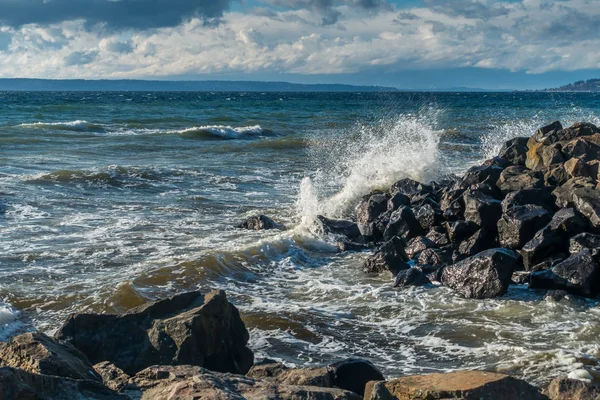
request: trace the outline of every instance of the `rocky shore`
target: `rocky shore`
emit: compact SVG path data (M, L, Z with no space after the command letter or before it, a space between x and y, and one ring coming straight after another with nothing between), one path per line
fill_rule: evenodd
M546 290L557 302L566 296L597 297L600 293L600 198L599 194L600 129L589 123L579 123L565 129L557 122L539 129L532 137L508 140L498 156L468 170L463 177L448 176L439 182L421 183L407 178L399 181L386 191L375 191L365 196L356 208L354 220L333 220L319 216L323 229L339 241L340 251L372 251L364 264L364 273L391 273L398 291L406 286L439 283L470 299L485 299L504 295L511 284L527 284L531 290ZM327 366L294 369L273 360L256 360L247 345L250 336L236 307L229 302L223 290L205 294L193 291L137 307L123 314L75 314L70 316L52 337L40 332L26 333L0 344L0 400L27 399L227 399L399 400L418 399L600 399L600 390L594 384L598 375L593 364L576 376L585 380L557 378L540 389L518 378L489 371L470 371L386 378L370 361L357 359L334 360ZM262 215L239 225L247 229L285 229L281 225Z

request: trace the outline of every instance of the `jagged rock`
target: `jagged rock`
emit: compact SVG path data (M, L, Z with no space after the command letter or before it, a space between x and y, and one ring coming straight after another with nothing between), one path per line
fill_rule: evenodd
M306 386L329 387L333 387L333 382L330 375L325 367L310 367L308 368L295 368L284 370L280 374L275 376L277 383L284 385Z
M383 380L384 376L382 374L373 364L368 361L359 359L348 359L329 365L327 368L333 380L334 386L362 395L364 394L366 385L370 381L376 381Z
M504 196L502 192L498 187L495 182L493 182L488 179L482 183L475 184L469 187L469 191L477 191L492 197L497 200L501 200Z
M422 251L418 256L417 263L419 266L430 265L436 269L441 266L445 264L447 260L445 259L441 250L437 250L430 248Z
M466 189L464 188L450 188L447 190L445 190L441 196L440 203L440 207L442 211L446 211L454 202L459 201L458 206L463 209L464 209L463 195Z
M423 250L438 247L434 242L427 238L422 236L420 236L412 239L407 243L405 251L409 259L413 259L417 257Z
M582 160L578 158L571 158L562 165L564 169L570 177L587 177L587 167L586 163Z
M389 191L393 195L396 193L401 193L407 196L412 199L413 195L421 194L427 192L431 192L432 190L429 186L413 180L409 178L405 178L398 181L392 185Z
M18 368L31 373L45 375L49 375L84 380L93 380L102 383L102 378L96 372L87 357L69 343L61 343L39 332L21 334L13 338L8 342L0 344L0 365Z
M548 300L552 300L553 301L558 302L566 298L568 298L569 293L567 291L563 290L551 290L546 293L546 294L544 298Z
M498 155L507 160L512 164L517 165L525 165L525 162L528 149L527 144L529 138L523 137L518 137L509 140L505 142Z
M547 168L544 172L544 182L546 186L560 186L564 184L571 178L567 172L564 168L562 164L558 164L556 165L552 165Z
M492 232L497 230L497 223L502 214L502 206L500 201L490 196L477 191L466 191L464 195L465 209L464 215L467 222L473 222L479 227Z
M558 142L569 141L580 137L591 136L600 132L596 126L590 123L579 122L566 129L554 129L546 133L540 137L537 132L534 137L537 141L545 145L549 145Z
M404 241L398 237L393 237L392 239L386 242L372 255L366 260L363 268L366 273L380 273L385 271L389 271L395 276L400 270L411 268L406 262L409 260L406 254Z
M589 188L578 188L573 190L571 197L575 208L590 221L591 225L596 228L600 227L600 190Z
M595 256L600 254L600 235L597 235L586 232L573 236L570 240L569 252L572 254L576 254L580 252L585 249L589 249L592 253Z
M447 223L447 230L449 238L452 243L457 246L464 240L470 237L479 229L477 225L473 222L461 221L456 221Z
M581 137L583 138L578 138L569 142L562 147L562 151L566 159L570 159L575 158L580 159L584 162L594 160L598 160L600 157L600 145L597 144L585 137Z
M431 283L426 276L423 271L417 268L409 268L401 271L396 275L394 287L420 286Z
M345 240L342 240L337 242L337 246L340 252L357 251L364 251L370 249L370 246L365 244L358 243Z
M555 121L550 124L542 127L537 130L533 136L533 137L536 141L540 142L550 133L554 131L558 131L563 129L562 125L559 121Z
M351 221L343 220L335 220L319 215L317 217L321 223L324 230L326 232L338 235L346 236L348 238L352 240L356 240L361 237L361 233L357 223Z
M469 238L461 242L458 249L458 254L461 257L458 257L454 260L455 262L463 259L467 257L472 256L492 247L495 247L497 244L495 233L487 231L483 229L479 229Z
M524 246L527 242L533 238L536 233L550 222L551 218L550 214L542 207L534 205L526 205L513 207L506 211L498 222L498 230L500 246L514 249L519 249Z
M451 242L450 241L447 236L444 229L440 227L440 229L438 230L433 229L427 233L426 237L432 241L439 247L447 245Z
M553 190L552 194L555 198L556 205L560 208L568 207L572 205L572 195L575 189L582 188L595 188L595 182L589 178L579 177L570 179L565 183L561 186L558 187Z
M536 233L532 239L523 246L520 252L523 258L523 263L526 270L529 270L535 265L555 254L562 252L567 252L570 237L585 231L587 227L587 223L581 215L577 211L572 208L566 208L558 211L553 217L549 224Z
M387 382L375 381L369 382L365 391L364 400L423 400L446 399L479 400L541 400L545 398L537 388L522 380L502 374L480 371L459 371L446 374L436 374L409 376L401 377Z
M398 209L399 207L404 206L410 206L411 203L410 198L406 195L400 192L395 192L389 199L387 205L388 212L389 211L394 211Z
M492 166L499 167L503 169L510 166L511 164L508 160L500 156L496 156L492 158L485 161L482 165L483 166ZM489 178L485 179L489 181Z
M600 388L579 380L564 378L555 378L544 392L551 400L596 400L600 399Z
M541 153L542 165L547 168L554 164L560 164L565 161L565 157L561 150L562 150L562 146L559 142L551 145L543 147Z
M425 232L429 231L432 227L439 224L442 219L442 215L440 211L435 209L429 204L425 204L415 210L415 217L419 224L422 230Z
M276 222L270 218L264 215L255 215L257 216L252 216L246 219L245 221L238 225L238 228L252 230L265 230L280 229L284 229L283 225Z
M356 220L358 224L367 224L374 221L383 213L388 210L388 197L382 193L374 193L363 197L362 200L356 208L355 212L356 216Z
M514 271L511 278L512 282L516 284L528 284L529 282L530 272L524 271Z
M264 358L264 359L257 361L245 376L256 379L260 379L277 377L283 372L290 369L282 363L276 361L268 358Z
M543 270L548 270L557 264L565 260L569 255L562 253L557 253L559 254L554 254L545 259L539 263L534 265L534 266L529 268L530 272L542 271Z
M253 353L246 347L249 335L236 309L227 299L224 291L214 291L206 295L196 292L189 292L134 308L123 315L99 314L72 314L56 334L56 338L69 342L87 356L92 363L109 361L129 375L133 375L137 372L152 365L163 364L181 365L186 364L203 366L211 370L245 374L253 364Z
M0 400L30 400L54 399L77 400L81 399L108 400L130 400L127 396L121 395L109 389L96 381L74 379L56 376L36 374L19 369L10 367L0 367Z
M598 284L600 283L600 268L593 258L591 253L588 249L584 249L579 253L570 257L554 266L550 270L538 271L532 273L530 277L530 288L557 289L561 289L573 294L587 297L591 297L597 294L600 288Z
M497 165L487 165L483 164L485 165L472 167L465 173L458 187L465 189L475 184L482 183L488 179L495 182L499 179L501 173L504 168Z
M503 170L496 184L499 189L505 194L511 192L528 188L540 188L544 187L543 174L539 172L533 171L521 166L511 166Z
M412 210L408 207L401 207L392 213L383 235L384 240L389 240L395 236L398 236L405 240L408 240L412 238L423 234L423 231L419 223L416 219Z
M466 298L475 298L479 299L496 297L504 294L510 284L512 273L516 269L518 256L513 252L505 249L497 248L487 250L453 265L446 266L442 273L442 284L453 289Z
M553 196L551 191L544 188L538 189L525 189L508 193L502 202L502 210L504 214L511 208L516 206L531 205L541 206L549 212L553 214L556 210L555 199Z
M531 137L528 141L527 145L528 149L526 156L525 166L532 170L541 170L543 167L542 153L544 148L543 143L542 143L535 139L535 137Z
M105 361L94 365L94 370L100 375L105 386L117 392L121 390L127 383L131 377L125 373L120 369L110 362Z
M155 366L145 369L134 376L122 391L132 398L143 400L166 399L213 399L228 400L251 399L284 399L307 400L360 400L361 396L351 392L340 389L311 386L302 386L281 384L271 379L260 380L238 375L214 372L195 366L181 365L183 366Z

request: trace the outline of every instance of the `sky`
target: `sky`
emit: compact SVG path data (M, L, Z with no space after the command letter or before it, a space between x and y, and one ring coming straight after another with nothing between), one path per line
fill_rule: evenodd
M392 86L404 89L440 89L458 87L474 87L492 89L534 89L558 86L580 80L600 77L600 0L403 0L0 0L0 78L44 78L208 80L255 80Z

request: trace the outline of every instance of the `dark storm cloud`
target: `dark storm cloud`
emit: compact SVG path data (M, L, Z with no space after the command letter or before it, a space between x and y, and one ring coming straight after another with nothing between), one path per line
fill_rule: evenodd
M69 20L82 19L86 20L88 25L103 24L112 29L143 29L176 26L184 19L195 16L208 20L221 17L228 8L230 0L0 0L0 25L7 25L16 27L28 24L36 24L45 25Z

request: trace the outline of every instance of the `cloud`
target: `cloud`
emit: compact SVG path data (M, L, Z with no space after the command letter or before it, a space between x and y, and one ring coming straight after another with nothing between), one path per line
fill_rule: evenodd
M103 24L110 29L142 29L177 26L185 19L196 17L205 20L220 18L229 6L229 0L0 0L0 24L15 27L31 24L45 25L81 19L86 21L90 25Z
M339 21L342 16L342 12L336 7L341 6L345 6L351 8L369 12L369 13L392 10L392 7L387 0L263 0L263 2L280 7L295 9L303 8L312 10L321 17L320 25L325 26L334 25Z
M458 16L473 19L485 20L487 19L506 15L510 12L508 8L498 2L483 1L477 0L454 0L450 1L444 0L426 0L426 4L437 12L456 17Z
M64 66L73 66L84 65L92 63L96 59L98 55L98 51L77 51L69 54L64 60Z
M103 50L108 52L121 53L132 53L134 46L131 40L126 41L110 40L104 39L99 43L99 47Z
M0 51L4 51L8 50L8 48L12 40L12 36L11 32L7 29L4 30L0 29Z

